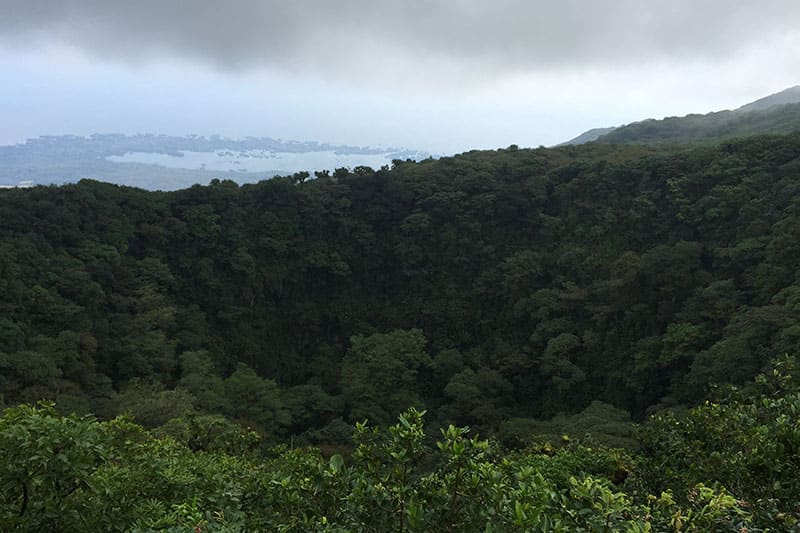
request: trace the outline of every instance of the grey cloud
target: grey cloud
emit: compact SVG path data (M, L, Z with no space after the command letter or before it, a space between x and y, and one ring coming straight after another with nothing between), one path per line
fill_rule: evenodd
M46 44L67 45L105 59L138 62L164 58L180 58L209 63L224 70L279 68L354 78L371 75L367 69L378 64L386 71L420 64L434 70L479 72L486 76L595 66L602 68L668 60L704 60L735 57L739 52L800 29L800 4L795 0L593 0L437 0L421 1L341 0L227 0L0 0L0 44L25 48Z

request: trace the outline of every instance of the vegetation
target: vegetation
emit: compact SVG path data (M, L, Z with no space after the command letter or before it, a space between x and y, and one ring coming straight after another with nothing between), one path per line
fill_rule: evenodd
M259 454L257 435L230 427L198 447L169 435L159 437L123 418L101 423L90 417L59 416L51 403L7 409L0 421L0 450L7 459L0 467L0 520L10 529L76 531L538 531L773 531L794 528L800 518L800 453L799 389L792 379L788 360L779 363L768 376L760 376L746 395L734 390L719 403L707 403L678 418L673 415L656 417L642 428L644 451L633 454L617 449L573 443L557 449L545 444L506 455L496 443L469 436L469 429L447 426L434 444L425 435L422 412L410 408L387 430L356 424L355 449L347 459L335 454L326 460L318 450L280 447ZM216 424L197 420L192 437Z
M795 93L793 102L764 108L756 107L749 109L716 112L703 115L695 114L679 117L670 117L659 120L650 119L625 125L589 139L610 143L686 143L711 142L757 134L784 134L800 131L800 104L796 103L799 97Z
M89 181L67 186L0 190L0 404L7 405L0 432L0 522L21 530L241 530L682 531L791 529L798 521L798 393L788 361L770 368L770 361L800 351L800 268L800 134L748 138L689 148L599 144L532 150L510 148L413 163L289 176L241 187L227 180L165 194Z

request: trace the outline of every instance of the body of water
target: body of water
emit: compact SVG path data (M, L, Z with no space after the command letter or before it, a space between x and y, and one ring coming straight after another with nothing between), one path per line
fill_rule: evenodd
M130 163L151 164L171 168L198 170L248 172L261 172L278 171L285 172L329 170L344 167L367 166L377 169L384 165L391 165L391 160L397 156L393 153L369 154L343 154L332 151L322 151L297 153L283 152L272 152L264 150L234 151L219 150L212 152L203 152L181 151L182 156L147 152L129 152L121 156L108 156L107 160L117 163Z

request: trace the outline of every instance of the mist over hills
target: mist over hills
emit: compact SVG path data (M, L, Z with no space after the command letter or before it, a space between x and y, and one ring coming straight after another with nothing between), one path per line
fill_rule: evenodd
M773 134L788 133L800 130L800 86L795 86L744 105L734 110L727 110L702 114L692 114L682 117L667 117L663 119L648 119L617 127L599 128L591 129L561 145L577 145L594 141L614 144L621 143L665 143L716 142L725 139L756 134Z
M779 92L757 100L739 107L736 111L755 111L768 109L772 107L800 102L800 85L789 88Z
M85 178L155 190L177 190L196 184L205 184L214 179L229 179L239 184L254 183L280 175L366 166L376 168L392 164L396 160L421 160L432 156L424 151L390 147L363 147L304 141L290 141L265 137L230 139L216 135L208 137L198 136L96 134L86 137L72 135L44 136L11 146L0 146L0 187L13 187L73 183ZM593 128L561 145L576 145L592 142L611 143L713 143L726 139L756 134L781 134L800 130L800 86L796 86L743 105L737 109L656 120L649 119L617 127Z
M566 142L559 144L559 146L572 145L578 145L594 141L603 136L614 131L618 127L609 127L593 128Z

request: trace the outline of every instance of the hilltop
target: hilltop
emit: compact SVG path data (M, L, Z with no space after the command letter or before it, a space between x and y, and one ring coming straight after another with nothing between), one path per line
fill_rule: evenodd
M601 128L592 129L565 143L565 145L576 145L594 141L613 144L626 143L690 143L695 142L712 143L731 138L760 134L775 134L788 133L800 130L800 86L796 86L744 105L735 110L727 110L703 114L692 114L682 117L669 117L661 119L648 119L617 127Z

